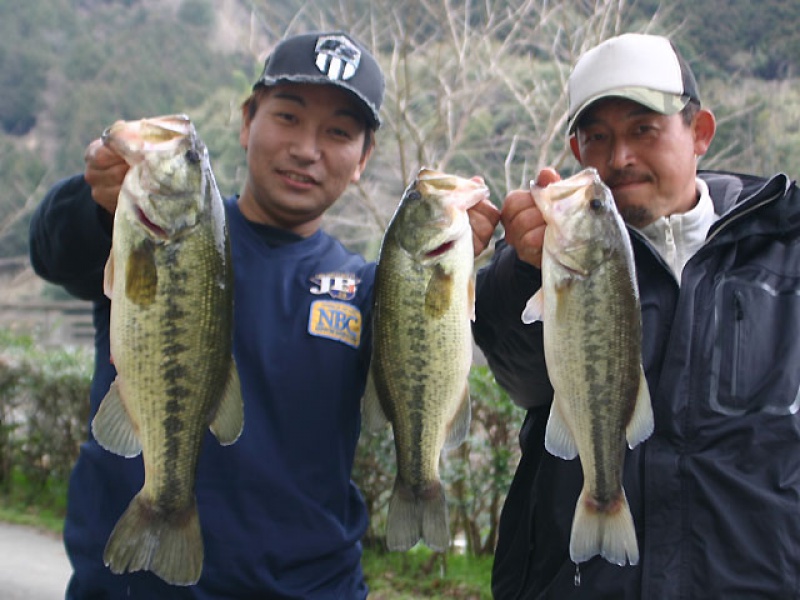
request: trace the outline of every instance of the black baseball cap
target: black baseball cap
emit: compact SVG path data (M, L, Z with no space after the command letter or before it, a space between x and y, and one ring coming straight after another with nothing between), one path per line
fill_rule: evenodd
M344 32L314 32L292 36L281 41L267 58L261 75L253 86L253 91L261 86L271 86L281 83L307 83L333 85L342 88L355 95L365 109L365 114L371 126L377 129L380 125L379 111L384 97L385 83L382 71L376 60L363 45Z

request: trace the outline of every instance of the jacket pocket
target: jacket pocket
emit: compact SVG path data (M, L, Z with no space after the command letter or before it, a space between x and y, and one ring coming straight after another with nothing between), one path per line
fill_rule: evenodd
M742 273L722 279L716 288L715 305L714 338L710 403L712 409L727 416L758 412L773 414L795 414L800 408L800 314L800 282L796 279L757 271L752 273Z

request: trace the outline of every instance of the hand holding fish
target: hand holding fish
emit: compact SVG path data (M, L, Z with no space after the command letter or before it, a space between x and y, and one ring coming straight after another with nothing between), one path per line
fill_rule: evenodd
M496 206L488 198L484 198L467 211L471 228L472 228L474 253L475 257L479 256L487 247L500 219L500 212ZM472 178L477 183L483 184L483 180L479 178Z
M124 158L98 138L86 148L84 156L85 165L84 178L91 188L93 200L112 215L116 209L119 194L124 178L130 167Z
M472 245L476 257L484 251L492 239L492 235L500 220L500 212L494 204L488 198L484 198L466 212L469 217L469 223L472 228Z
M505 239L516 251L518 256L521 260L541 269L545 224L542 214L536 205L529 189L511 191L505 198L501 213L501 220L505 229ZM537 175L536 185L543 187L560 179L558 174L553 168L545 168Z

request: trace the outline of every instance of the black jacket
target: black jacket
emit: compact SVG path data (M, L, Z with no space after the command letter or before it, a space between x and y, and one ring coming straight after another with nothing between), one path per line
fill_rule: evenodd
M720 218L710 230L705 245L686 264L680 285L654 249L638 234L631 230L642 308L644 366L653 402L655 430L651 438L626 454L623 483L632 510L641 556L637 566L618 567L597 556L575 568L568 551L572 518L583 479L579 460L565 461L548 454L543 443L552 394L544 362L541 323L522 325L520 317L525 302L540 285L540 271L518 260L513 249L500 241L493 261L478 274L475 337L500 384L528 411L520 436L523 454L503 510L492 585L497 600L586 598L593 599L800 598L800 256L800 190L782 174L769 179L715 172L702 172Z

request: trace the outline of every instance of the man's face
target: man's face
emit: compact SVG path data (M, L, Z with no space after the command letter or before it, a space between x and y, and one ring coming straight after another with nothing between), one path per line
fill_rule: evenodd
M239 141L247 152L248 173L239 203L242 212L250 220L290 230L305 236L316 231L323 213L338 199L351 182L358 182L370 152L364 153L364 139L369 133L356 100L343 90L331 85L286 83L271 88L258 99L258 106L251 120L245 112Z
M668 116L660 114L632 101L619 98L610 98L599 101L592 105L580 122L571 143L573 151L582 165L596 168L602 180L611 188L617 205L625 221L636 227L644 227L660 217L689 211L696 204L696 157L705 153L711 140L697 133L697 118L688 126L680 114ZM711 114L705 111L702 119Z

